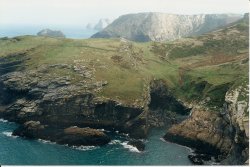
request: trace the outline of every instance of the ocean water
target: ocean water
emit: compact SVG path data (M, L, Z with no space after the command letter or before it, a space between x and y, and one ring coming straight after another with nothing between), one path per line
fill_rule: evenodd
M122 135L112 134L112 140L108 145L101 147L88 146L78 147L70 147L57 144L42 140L31 140L14 136L12 135L12 131L19 125L0 119L0 165L192 165L187 157L191 150L188 148L175 144L166 142L161 138L164 134L166 130L155 130L150 133L146 143L145 151L140 152L134 147L127 144L129 139L126 135ZM42 29L43 29L48 27L12 26L0 26L0 37L12 37L24 35L34 35ZM79 27L62 27L58 28L50 28L56 30L60 30L65 34L67 38L84 39L88 38L96 32L95 30L91 30Z
M0 25L0 38L3 37L13 37L25 35L35 35L40 31L43 29L48 28L52 29L53 30L59 30L63 32L64 35L65 33L66 38L81 39L85 39L90 37L98 31L91 29L86 29L83 25L82 27L74 26L52 26L54 27L46 26L33 26L7 25Z
M145 151L140 152L134 147L127 145L128 139L126 135L122 136L118 135L113 135L112 140L108 145L101 147L87 146L89 147L74 147L76 148L60 145L42 140L31 140L19 137L12 136L12 131L19 125L0 119L0 164L3 165L192 165L187 156L190 152L190 149L176 144L165 142L161 138L164 134L164 130L153 130L146 141Z

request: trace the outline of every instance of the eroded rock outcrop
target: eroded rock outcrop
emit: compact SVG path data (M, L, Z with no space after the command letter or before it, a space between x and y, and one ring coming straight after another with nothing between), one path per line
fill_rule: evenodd
M5 109L0 111L0 117L23 124L28 121L38 121L43 125L47 125L51 128L56 126L62 128L66 128L72 126L102 128L113 130L118 130L122 132L129 133L131 137L138 138L145 138L147 134L148 128L146 117L147 113L146 109L140 106L128 105L109 99L96 96L95 93L107 85L107 81L93 81L80 74L85 82L74 84L70 76L60 77L56 77L52 79L48 72L55 69L61 70L68 69L74 70L74 67L66 64L57 64L46 67L41 67L36 70L28 70L17 72L8 72L0 77L1 90L1 94L5 95L5 102L1 102ZM80 72L88 71L90 69L84 69Z
M179 123L183 120L186 119L190 112L190 109L187 107L180 101L176 99L173 94L169 89L166 84L163 80L152 80L150 83L150 87L149 91L150 101L148 105L149 111L148 118L148 122L151 127L164 127L168 126L168 127L174 124Z
M145 147L145 145L142 141L138 140L132 140L128 142L128 145L131 145L135 147L140 151L144 151Z
M226 164L248 164L249 158L249 105L248 96L249 92L248 88L247 83L242 83L242 84L233 88L228 91L225 97L225 101L224 110L228 115L230 119L230 122L234 130L233 136L233 146L231 149L229 154L226 159L221 163Z
M210 109L196 105L192 110L190 117L186 120L177 125L173 125L164 136L166 140L184 145L197 149L203 156L203 153L216 156L217 160L224 164L241 164L248 163L248 155L249 131L248 126L249 122L248 115L248 91L247 87L241 86L233 89L228 90L225 96L225 101L224 108L218 109L218 111L214 111ZM203 164L203 160L199 154L190 157L198 163Z
M74 126L75 127L70 127L63 129L59 127L51 127L48 125L43 125L38 121L30 121L26 122L13 132L13 135L16 135L33 139L40 139L47 140L58 143L59 144L67 144L70 146L74 146L89 145L93 146L100 145L104 145L110 142L110 139L105 133L95 129L89 128L81 128Z
M166 140L174 142L201 150L203 150L205 153L218 155L222 153L222 154L227 155L229 152L232 145L231 134L232 129L230 129L229 123L221 117L218 113L210 111L206 111L201 108L193 108L191 116L186 120L177 125L172 126L164 137Z

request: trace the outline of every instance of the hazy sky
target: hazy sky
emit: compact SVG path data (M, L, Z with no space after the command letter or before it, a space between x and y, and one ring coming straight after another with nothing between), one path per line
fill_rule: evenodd
M114 19L121 15L129 13L148 12L158 12L182 14L218 13L244 13L249 11L249 0L0 0L0 25L12 24L35 25L85 25L88 23L96 23L101 18L109 18Z

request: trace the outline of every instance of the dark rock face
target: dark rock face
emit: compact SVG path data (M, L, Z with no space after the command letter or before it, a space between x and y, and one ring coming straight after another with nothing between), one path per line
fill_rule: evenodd
M13 135L17 135L23 137L27 137L32 139L41 137L44 135L45 127L47 126L41 125L42 124L38 121L27 121L29 122L25 122L22 126L21 125L18 129L14 130Z
M90 128L69 127L64 129L52 127L50 127L47 125L43 125L38 121L30 121L26 122L12 133L14 134L12 135L16 135L33 139L41 138L39 139L49 140L55 142L59 144L67 144L70 146L92 145L94 146L98 145L99 146L104 145L110 142L110 138L104 133L98 130L97 130Z
M64 144L80 146L81 145L100 145L98 146L104 145L110 142L111 140L107 135L100 131L90 128L82 128L74 127L70 127L65 129L64 129L63 133L59 135L60 137L60 138L56 140L59 144Z
M74 126L100 128L104 128L128 133L135 138L145 138L147 134L146 110L142 107L124 105L110 99L102 99L95 96L95 91L103 88L107 83L107 81L94 82L87 85L72 84L69 76L54 78L52 79L47 75L49 70L60 69L58 70L68 69L77 70L83 79L91 77L91 70L84 68L79 70L67 64L56 64L44 67L41 67L36 70L22 70L21 68L26 59L25 52L22 54L15 55L10 55L5 58L1 58L0 69L0 106L4 106L4 110L0 109L0 117L23 124L22 123L33 120L34 121L39 121L44 125L51 127L57 126L63 128ZM16 64L19 68L17 73Z
M231 129L229 123L219 116L218 113L205 111L201 109L193 109L192 115L188 119L184 121L179 124L172 126L168 131L164 137L164 139L194 148L201 150L208 154L217 155L221 154L226 156L229 152L233 143L231 133Z
M184 106L181 102L177 101L175 97L169 91L164 81L160 80L152 80L150 84L150 102L148 106L150 111L148 119L149 123L152 127L159 127L170 126L174 124L179 123L186 118L190 111L190 109Z
M60 31L56 31L48 29L44 29L37 33L38 36L45 36L50 37L61 38L65 38L65 35Z
M132 140L128 142L128 145L131 145L135 147L140 151L144 151L145 147L145 145L142 141L138 140Z
M210 161L211 160L211 156L206 154L190 154L192 155L188 155L189 160L194 164L197 165L204 165L204 161Z
M124 105L112 100L102 99L95 97L93 89L100 89L103 85L95 83L88 85L89 91L82 91L81 86L71 84L70 79L63 77L54 78L53 80L44 79L40 81L41 75L51 68L72 68L65 65L56 65L56 66L45 68L37 71L15 72L5 73L7 74L0 76L1 94L5 96L0 100L6 99L6 97L10 97L8 101L0 103L5 105L5 110L0 110L0 117L4 117L6 119L20 123L23 123L31 120L40 122L44 125L48 125L50 128L55 127L66 128L72 126L102 128L113 130L118 130L122 132L129 133L131 137L138 138L146 138L148 128L145 115L146 115L146 110L142 107Z

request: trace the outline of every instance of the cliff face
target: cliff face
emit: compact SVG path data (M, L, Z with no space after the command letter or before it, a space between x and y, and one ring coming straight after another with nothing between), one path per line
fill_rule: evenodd
M223 155L216 158L224 164L241 164L248 163L248 154L249 150L248 146L249 140L249 119L248 112L249 114L248 99L248 90L246 85L244 86L239 86L235 88L228 90L225 96L225 101L223 109L215 111L194 105L192 113L188 119L184 121L179 124L172 126L168 131L164 137L166 140L179 143L185 145L195 148L199 150L203 150L203 153L211 154L216 155Z
M188 119L179 124L172 126L164 137L167 140L189 146L195 148L199 150L204 150L204 153L218 155L223 153L225 157L228 154L232 145L232 141L231 136L232 130L230 127L228 120L224 119L222 116L215 112L210 111L206 111L206 109L197 107L192 109L192 113Z
M238 15L216 14L187 15L179 15L159 13L140 13L138 14L133 14L125 15L121 16L117 19L111 24L103 30L93 35L92 38L102 38L123 37L130 40L137 41L163 41L172 40L188 36L200 35L210 31L215 30L236 21L243 16Z
M41 79L39 77L39 72L34 73L30 72L14 72L1 76L1 82L4 89L1 93L7 95L6 97L11 97L5 105L6 109L2 112L0 112L0 116L12 121L23 123L29 121L40 121L42 125L46 125L52 128L57 127L66 128L72 126L86 127L87 126L96 128L115 129L123 132L130 133L131 136L137 138L144 138L147 133L147 127L145 118L139 116L145 112L144 108L134 106L127 106L109 99L102 99L94 96L93 89L101 88L94 83L87 86L89 90L84 92L79 86L73 85L65 78L57 78L52 81Z
M111 22L110 20L106 18L107 19L100 19L98 23L93 27L94 29L99 31L102 30L108 26Z
M238 162L236 161L241 161L246 163L244 164L248 164L249 147L249 102L248 95L249 91L248 88L247 83L242 83L242 85L236 87L228 91L225 97L225 112L226 110L229 116L231 125L234 129L233 140L234 144L231 150L229 155L225 161L224 163L228 164L232 164Z

